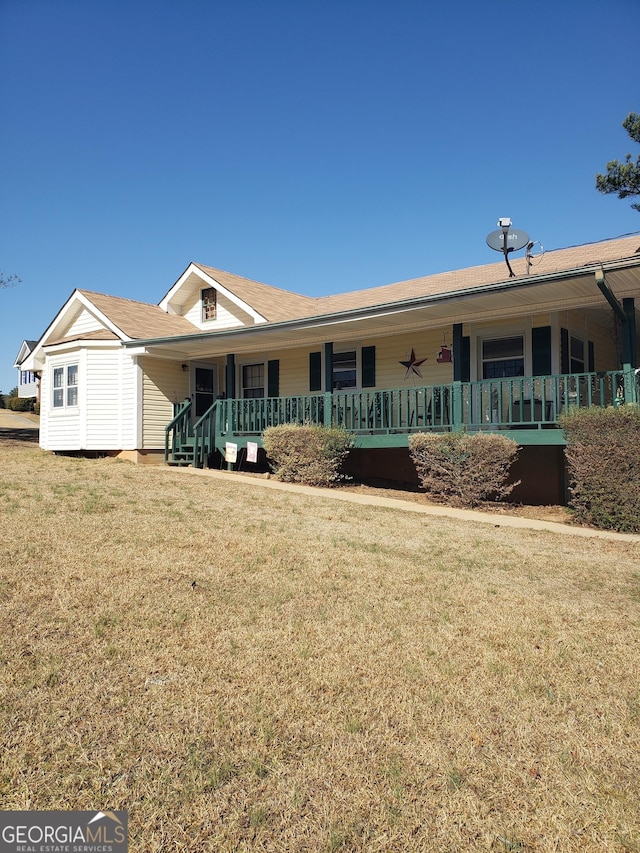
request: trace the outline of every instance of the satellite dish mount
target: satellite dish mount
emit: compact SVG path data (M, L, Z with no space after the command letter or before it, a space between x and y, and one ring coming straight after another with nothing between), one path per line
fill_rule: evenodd
M516 277L513 271L509 261L509 253L523 248L530 243L529 235L526 232L515 229L511 229L512 222L510 218L506 217L501 217L497 223L500 229L492 232L487 236L486 241L489 247L504 254L505 261L509 272L509 277Z

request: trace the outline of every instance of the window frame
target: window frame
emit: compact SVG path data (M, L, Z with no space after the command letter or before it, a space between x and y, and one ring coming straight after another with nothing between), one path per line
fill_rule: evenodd
M52 365L51 380L51 409L55 411L65 411L71 409L77 409L79 405L79 362L77 360ZM61 381L56 381L59 375Z
M345 345L338 349L334 349L332 354L331 373L331 379L332 391L354 391L360 389L360 373L361 347L354 345ZM349 361L353 366L346 367L336 373L336 357L343 356L352 356L354 357ZM348 384L339 378L340 374L346 374L347 372L355 374L353 384Z
M201 290L200 298L201 300L201 322L208 322L217 319L217 291L215 287L208 287Z
M505 378L516 378L526 376L527 366L526 356L527 352L527 339L523 331L519 333L496 335L483 335L480 341L480 372L482 379L493 380ZM517 339L521 340L521 354L503 357L485 357L485 345L505 341L514 341ZM522 372L503 376L485 376L485 366L517 361L522 361Z
M264 360L259 362L250 362L240 365L240 380L242 399L263 399L266 395L266 383L267 373ZM260 373L258 378L262 380L262 385L248 385L246 382L246 375L245 371L258 368ZM247 390L252 391L262 391L262 393L250 394L246 394Z
M569 370L571 374L575 373L579 374L587 372L588 362L588 345L585 339L575 334L569 332L569 339L568 344ZM581 351L581 355L574 355L574 344L579 345ZM577 365L581 365L580 369L576 369Z

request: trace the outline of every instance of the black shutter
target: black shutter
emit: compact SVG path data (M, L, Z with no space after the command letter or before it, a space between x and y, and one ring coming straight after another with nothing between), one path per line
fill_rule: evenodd
M333 392L333 342L328 342L324 344L324 386L325 392Z
M322 355L319 351L309 353L309 391L320 391L322 388Z
M362 347L361 359L362 357L362 387L375 387L376 383L376 350L375 346Z
M595 360L594 345L593 341L588 341L588 372L595 372Z
M470 382L470 366L471 362L470 355L470 336L463 336L461 342L460 369L460 381L465 382Z
M551 326L537 327L532 329L532 371L534 376L551 375Z
M267 365L268 369L267 374L268 374L267 381L267 397L279 397L279 360L275 360L269 360Z
M561 328L561 337L560 358L561 374L567 374L570 372L569 342L569 334L567 329Z

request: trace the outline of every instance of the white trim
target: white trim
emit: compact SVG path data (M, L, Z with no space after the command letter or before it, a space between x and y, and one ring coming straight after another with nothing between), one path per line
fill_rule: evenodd
M515 322L479 328L474 323L470 330L470 375L477 381L482 380L482 369L483 365L482 350L483 341L517 337L523 337L524 375L530 377L532 370L532 337L531 333L532 325L531 318L523 317L520 322Z
M81 345L86 346L92 344L96 346L103 346L108 345L119 346L122 341L128 341L133 340L113 323L82 293L76 288L58 312L41 337L28 358L29 365L27 369L38 370L44 368L46 356L54 352L64 351L64 347L71 347ZM41 352L48 346L47 342L62 324L72 307L77 302L95 316L96 320L102 323L105 328L117 335L119 341L94 341L84 338L73 341L49 345L55 348L45 355Z
M134 426L135 446L138 448L143 448L143 372L141 363L139 357L134 357L134 378L136 402L134 416Z
M333 356L340 353L355 352L356 360L356 384L340 390L347 392L355 392L361 390L362 356L361 358L362 342L345 341L341 341L337 343L334 343L332 353L332 385L333 383L333 375L334 371Z
M190 276L194 274L200 278L208 287L212 287L252 318L256 324L266 323L267 319L248 304L233 293L211 276L206 273L192 262L182 275L158 305L166 313L174 314L170 309L170 303ZM215 322L213 321L203 321L206 322Z

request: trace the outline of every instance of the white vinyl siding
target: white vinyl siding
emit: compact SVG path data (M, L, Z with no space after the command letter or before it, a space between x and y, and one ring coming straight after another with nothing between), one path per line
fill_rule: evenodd
M376 389L388 389L416 385L442 384L451 382L453 378L453 363L438 364L436 360L443 341L443 330L430 330L395 336L363 339L353 343L346 344L335 342L335 352L356 348L358 371L357 387L361 387L361 349L366 346L376 346ZM280 395L285 396L309 393L309 352L322 352L324 361L324 349L322 343L298 349L268 352L268 359L280 359ZM400 362L408 359L412 348L417 359L427 359L419 368L423 379L414 374L405 379L406 369ZM446 341L450 348L452 344L452 334L449 328L446 332ZM247 362L252 357L246 355Z
M203 321L202 316L202 307L201 288L198 289L188 297L183 307L183 316L192 323L199 328L213 331L223 329L235 328L254 324L254 319L217 290L216 299L216 314L215 319Z
M279 373L280 395L284 396L305 395L309 394L309 348L282 351L268 354L269 359L279 358Z
M616 343L614 329L614 321L613 310L606 314L599 315L600 322L591 315L587 318L583 312L577 311L561 312L559 325L568 330L570 336L579 338L585 341L585 347L588 340L594 343L595 365L595 371L613 370L622 352L616 353ZM588 369L588 357L585 349L585 369ZM621 342L617 345L621 348Z
M47 379L42 383L41 400L40 444L44 449L65 451L82 450L106 451L136 448L135 423L135 365L130 356L118 347L84 347L71 353L59 354L50 357L46 375ZM72 363L78 364L77 405L71 408L54 408L52 380L54 370Z
M104 330L104 325L97 320L87 309L83 309L75 320L69 326L64 333L66 337L70 337L96 331L100 331Z
M85 433L84 450L101 450L122 449L124 437L121 434L121 420L122 408L120 390L120 351L87 350L85 373L86 380L85 391L85 414L84 423Z
M362 341L362 346L376 345L376 389L386 389L450 383L453 379L453 363L438 364L436 360L443 341L443 330L427 330L400 335ZM409 359L412 349L417 360L426 359L419 368L422 378L413 373L406 377L406 367L400 363ZM452 340L451 329L446 329L446 342L451 348Z
M165 428L173 417L173 405L185 399L189 394L189 373L181 370L181 363L150 358L143 358L142 363L143 378L142 383L142 449L159 449L164 447Z

